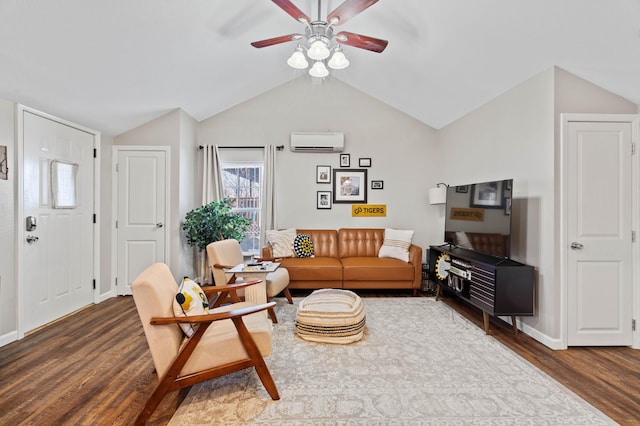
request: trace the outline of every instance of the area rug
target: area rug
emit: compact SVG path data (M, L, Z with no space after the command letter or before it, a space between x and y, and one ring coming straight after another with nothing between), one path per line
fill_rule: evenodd
M281 396L279 402L271 400L252 368L193 386L169 424L178 425L476 425L604 425L616 423L562 385L500 343L445 304L430 298L363 298L366 314L366 332L361 341L347 345L338 345L308 342L295 335L296 298L293 306L276 297L278 322L274 327L272 354L266 360Z

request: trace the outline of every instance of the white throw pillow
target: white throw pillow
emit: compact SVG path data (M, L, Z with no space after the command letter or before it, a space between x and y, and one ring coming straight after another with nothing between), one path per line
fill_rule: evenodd
M409 250L414 232L413 230L403 230L385 229L384 240L383 244L380 249L378 256L381 257L386 257L395 258L409 263Z
M175 317L182 316L186 316L205 315L209 313L209 306L207 297L199 285L189 278L184 277L174 300L173 307ZM188 337L192 336L197 328L198 324L191 324L181 323L180 326Z
M272 247L272 251L273 257L279 258L282 257L293 257L294 255L293 247L296 234L296 229L294 228L283 230L269 230L266 232L267 238Z

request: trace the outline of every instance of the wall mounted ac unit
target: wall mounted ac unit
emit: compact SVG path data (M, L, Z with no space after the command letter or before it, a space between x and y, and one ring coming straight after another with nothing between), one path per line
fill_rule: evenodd
M344 134L339 132L291 132L290 144L291 150L295 152L341 152L344 148Z

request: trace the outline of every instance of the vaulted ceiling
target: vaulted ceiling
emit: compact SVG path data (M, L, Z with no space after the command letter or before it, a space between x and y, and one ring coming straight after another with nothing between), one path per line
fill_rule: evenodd
M296 78L307 78L305 72L290 69L285 62L295 47L295 41L256 50L249 42L302 31L304 27L268 0L0 0L0 99L15 101L115 136L178 107L200 121ZM640 0L381 0L343 25L339 29L389 40L388 48L380 54L346 46L344 50L352 66L334 73L331 78L337 78L436 129L446 125L530 77L555 65L586 79L633 102L640 105ZM291 0L312 18L318 17L317 0ZM322 0L321 17L341 4L343 0Z

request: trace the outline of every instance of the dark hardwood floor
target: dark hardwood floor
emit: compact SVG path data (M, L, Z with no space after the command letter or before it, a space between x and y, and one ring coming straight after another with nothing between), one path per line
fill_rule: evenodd
M24 339L0 348L0 425L112 425L124 425L131 424L157 383L156 377L138 316L131 297L118 297L87 308L31 334ZM521 332L516 338L510 325L491 318L491 334L498 340L563 384L619 423L625 425L640 425L640 352L629 348L574 348L564 351L553 351ZM187 393L187 389L167 395L148 423L161 426L167 423ZM443 297L444 301L482 328L482 315L480 311L453 297ZM384 297L407 296L407 293L369 292L360 294L365 297Z

